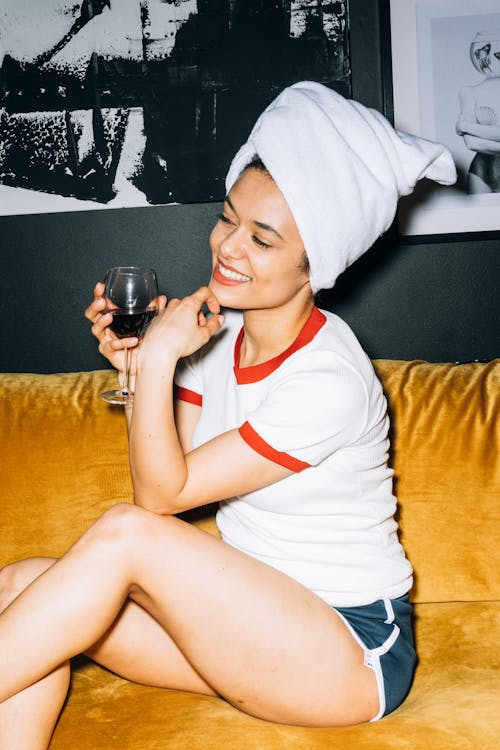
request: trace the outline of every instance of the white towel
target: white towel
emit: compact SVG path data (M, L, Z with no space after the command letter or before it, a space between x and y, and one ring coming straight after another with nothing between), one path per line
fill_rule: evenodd
M338 276L368 249L393 221L399 196L411 193L417 181L425 177L443 184L452 184L456 179L456 170L451 156L445 146L395 130L379 112L347 99L321 84L305 81L284 89L259 117L248 139L233 159L226 178L227 193L254 155L259 156L283 194L297 224L310 264L310 281L313 292L333 286Z

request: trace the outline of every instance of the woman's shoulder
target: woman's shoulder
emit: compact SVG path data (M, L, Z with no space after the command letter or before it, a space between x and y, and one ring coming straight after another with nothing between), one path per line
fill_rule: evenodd
M325 323L320 330L316 344L318 351L328 352L336 361L344 361L356 369L360 368L363 369L369 360L367 355L350 325L337 314L326 310L320 310L325 318Z
M348 383L352 386L365 392L372 389L376 375L371 361L349 325L337 314L324 310L319 311L324 317L324 323L315 336L308 344L297 351L283 363L277 379L287 379L294 375L302 375L311 379L311 388L316 374L318 380L323 380L323 376L327 375L331 382Z

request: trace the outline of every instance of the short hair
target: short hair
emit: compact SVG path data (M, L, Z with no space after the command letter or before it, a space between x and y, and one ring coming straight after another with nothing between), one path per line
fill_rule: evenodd
M243 174L246 170L251 169L255 169L260 172L264 173L271 177L271 174L258 154L256 154L252 157L251 161L246 164L242 169L241 174Z

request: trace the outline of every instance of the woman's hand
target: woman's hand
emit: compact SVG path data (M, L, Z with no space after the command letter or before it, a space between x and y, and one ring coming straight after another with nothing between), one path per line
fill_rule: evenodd
M212 291L207 287L202 287L194 293L182 299L172 299L158 317L153 320L138 354L139 358L139 366L146 361L161 364L165 357L177 360L193 353L206 343L219 331L223 324L224 318L220 313L220 305ZM203 312L201 307L205 304L212 315L208 318Z
M106 301L104 297L104 286L103 282L97 282L93 292L93 300L85 311L85 316L92 324L91 332L97 339L99 343L98 350L119 372L123 372L125 361L124 353L126 349L132 349L131 355L130 374L134 375L136 371L137 348L139 341L137 337L119 338L108 328L112 320L112 313L104 313L106 306ZM166 296L161 295L155 300L159 313L166 307Z

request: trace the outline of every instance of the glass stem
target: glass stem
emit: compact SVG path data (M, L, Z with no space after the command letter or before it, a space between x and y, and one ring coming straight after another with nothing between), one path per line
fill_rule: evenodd
M125 366L123 376L123 385L121 390L123 395L130 395L129 384L130 355L130 349L126 348L124 351L125 359Z

